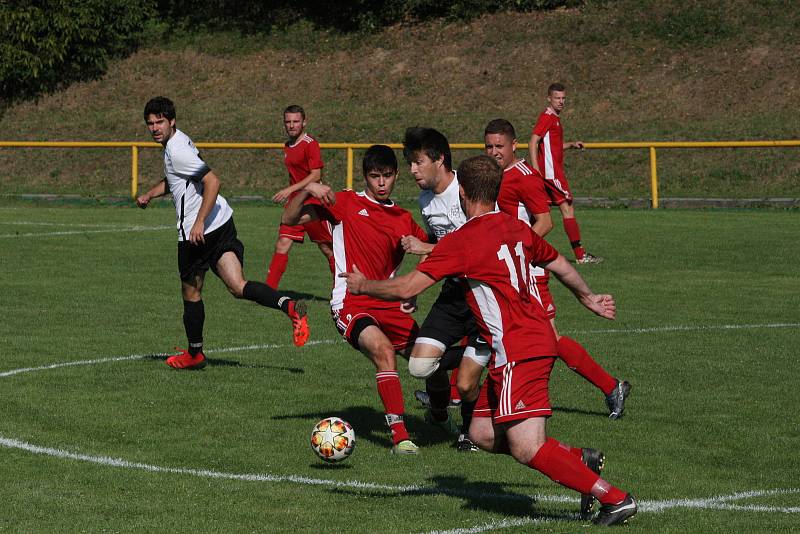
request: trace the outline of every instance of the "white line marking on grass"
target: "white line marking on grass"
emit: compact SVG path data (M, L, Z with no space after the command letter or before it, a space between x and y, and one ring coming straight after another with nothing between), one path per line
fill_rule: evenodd
M61 459L76 460L105 466L140 470L156 473L187 475L208 478L235 480L253 482L269 482L284 483L364 490L377 490L409 495L443 495L483 499L488 498L519 501L544 500L563 502L577 502L577 498L549 496L545 498L525 495L474 491L452 488L412 485L393 485L354 481L338 481L327 479L319 479L296 475L283 475L236 473L231 473L201 469L157 466L157 465L128 461L120 458L74 453L66 450L35 445L19 440L0 436L0 446Z
M47 226L70 227L95 228L120 228L131 227L130 223L121 223L117 224L109 223L80 223L58 222L30 221L0 221L0 226L6 225L25 226Z
M80 366L123 361L145 359L155 357L169 356L172 353L152 353L146 354L129 355L87 360L81 360L49 364L41 366L15 369L7 371L0 372L0 378L11 376L24 373L42 371L74 366ZM206 354L255 350L289 348L294 345L264 344L259 345L252 345L237 347L229 347L217 349L210 349L204 350ZM306 345L310 345L333 344L339 342L336 340L313 340L306 343Z
M693 325L689 326L683 325L644 328L581 330L569 332L575 334L596 334L619 333L625 333L638 334L664 332L687 331L719 330L758 329L785 328L796 328L800 327L800 323L767 323L763 324L743 324L713 325Z
M740 492L730 495L724 495L701 499L678 499L658 501L638 501L639 511L649 513L661 513L671 509L684 508L707 510L718 510L775 513L800 513L800 507L786 507L754 505L730 504L730 501L771 496L800 494L800 487L790 489L759 490ZM545 523L555 521L551 518L518 518L506 517L501 519L473 527L431 531L427 534L475 534L519 526L541 523Z
M162 231L168 229L174 229L174 226L130 226L96 230L77 230L52 232L28 233L0 234L0 238L42 237L51 237L69 235L92 234L104 233L129 232Z

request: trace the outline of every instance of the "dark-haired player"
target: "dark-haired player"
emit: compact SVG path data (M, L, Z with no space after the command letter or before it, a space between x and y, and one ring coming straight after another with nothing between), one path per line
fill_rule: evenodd
M565 142L560 114L565 107L566 93L564 86L558 83L549 85L547 95L548 107L540 115L533 129L529 147L531 158L531 165L544 176L548 194L552 203L558 206L562 215L564 229L571 244L577 263L582 264L600 263L603 259L585 251L581 243L580 229L574 214L573 199L564 171L563 160L564 149L583 148L583 143L579 141Z
M288 138L284 145L284 162L290 177L290 184L271 197L274 202L284 204L308 183L320 182L323 165L319 143L306 132L307 121L304 109L297 105L290 105L283 111L283 123ZM303 243L305 234L316 244L328 261L331 271L333 271L333 257L330 225L325 221L312 221L303 225L280 225L274 252L268 268L266 284L276 290L288 264L288 254L294 242Z
M398 174L398 161L392 149L384 145L373 145L365 152L362 163L365 188L363 192L343 191L334 194L328 186L310 182L287 205L283 218L283 224L300 224L314 220L328 220L333 226L333 244L336 274L357 269L373 279L387 279L394 276L404 256L401 238L412 235L423 241L427 239L425 232L416 224L408 211L399 207L390 199ZM378 392L385 409L385 417L392 434L394 454L418 454L418 448L410 439L404 421L404 400L396 362L396 353L407 355L417 335L418 325L410 314L415 308L414 300L389 302L349 292L344 279L336 277L332 294L331 309L337 329L352 346L366 355L375 366ZM322 205L303 204L311 196L320 201Z
M263 306L281 310L291 318L295 346L303 346L309 337L305 305L277 292L263 283L245 280L243 273L244 245L238 240L230 206L219 193L220 180L200 157L199 152L188 136L176 128L176 111L172 101L164 97L154 97L144 107L144 120L153 139L164 147L164 179L136 199L137 206L145 209L152 199L171 192L177 215L178 247L178 262L184 309L183 320L188 341L188 349L168 358L166 364L176 369L198 369L206 366L206 358L203 352L203 328L205 316L202 289L206 272L209 268L224 282L232 296L253 301Z
M467 305L463 289L456 279L447 279L423 323L411 354L410 365L411 375L425 379L429 405L425 420L449 433L458 435L457 450L464 453L479 450L468 438L468 430L479 391L478 387L482 371L488 362L490 351L478 334L473 317ZM453 168L449 142L442 133L432 128L412 127L405 131L403 152L411 173L420 189L419 202L420 210L428 232L429 242L424 243L411 236L403 237L405 252L422 255L430 253L438 240L466 223L466 216L462 210L458 192L458 178ZM461 411L463 427L460 433L446 411L450 400L450 383L446 371L458 369L457 384L461 398ZM417 370L416 361L430 362L430 358L440 358L438 368ZM463 338L469 339L466 348L460 345Z
M616 312L613 296L594 293L568 261L519 219L494 209L504 172L493 158L484 155L466 159L458 168L460 190L468 220L462 227L444 237L427 258L408 274L388 280L370 280L359 272L344 273L350 293L388 299L405 299L414 297L442 278L456 276L466 288L467 300L481 332L494 351L494 358L487 378L484 382L469 432L476 444L488 451L510 455L521 464L537 470L563 486L596 497L603 505L593 522L603 525L621 524L637 513L637 505L632 495L608 483L582 462L582 449L570 446L547 436L546 423L552 412L549 400L548 383L557 350L555 336L541 306L532 298L527 271L531 263L542 266L555 274L587 309L604 318L614 320Z

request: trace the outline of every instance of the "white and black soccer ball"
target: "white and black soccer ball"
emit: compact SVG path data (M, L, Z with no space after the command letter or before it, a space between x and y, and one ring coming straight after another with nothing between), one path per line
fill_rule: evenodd
M354 449L356 441L355 433L353 428L350 424L338 417L328 417L318 422L313 428L310 439L310 444L312 449L322 460L332 463L342 461L351 455Z

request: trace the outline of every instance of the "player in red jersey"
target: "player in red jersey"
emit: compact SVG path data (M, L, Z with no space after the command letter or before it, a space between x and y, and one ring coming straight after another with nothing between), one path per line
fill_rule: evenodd
M560 117L565 105L566 93L563 85L555 83L549 86L547 99L549 104L545 111L541 113L533 129L529 147L531 158L531 165L544 176L548 194L552 204L557 204L561 212L565 231L573 249L577 263L583 264L598 263L603 259L585 251L581 243L580 229L574 214L573 199L564 171L563 162L563 150L577 148L582 149L584 144L580 141L565 142Z
M344 273L349 292L387 299L406 299L415 296L443 278L458 276L467 289L468 302L483 336L493 347L495 355L470 428L470 435L480 447L492 452L509 454L517 461L541 472L556 482L581 493L590 493L603 504L593 522L604 525L620 524L636 514L637 506L633 496L611 485L582 462L583 449L572 447L546 436L546 420L552 413L549 402L548 383L556 352L556 339L542 308L531 297L527 270L531 262L550 270L571 290L582 304L595 314L613 321L616 311L613 296L594 293L568 261L520 220L505 213L493 211L504 173L494 159L484 155L466 159L458 168L461 196L469 220L462 227L443 238L428 257L408 274L388 280L369 280L360 272ZM430 366L434 367L439 363L431 358Z
M484 137L486 154L494 158L504 170L504 176L497 202L499 209L532 225L532 230L543 238L552 228L548 198L541 174L515 155L517 142L514 126L506 119L494 119L486 125ZM628 382L617 380L602 368L579 343L568 337L559 335L555 322L556 309L548 287L549 275L541 268L535 267L530 270L536 282L534 296L543 306L552 326L558 342L558 354L568 367L585 378L604 393L611 420L623 416L625 399L632 388Z
M342 191L334 194L328 186L310 182L288 204L283 217L284 224L296 224L314 220L328 220L333 226L333 245L336 275L356 268L374 279L387 279L394 276L404 256L401 239L410 234L425 242L427 237L408 211L397 206L390 198L398 173L398 161L392 149L384 145L374 145L365 152L362 165L365 182L364 192ZM348 292L345 279L336 276L331 301L331 311L338 330L352 346L366 355L375 365L378 392L384 405L387 423L391 430L393 442L392 452L396 454L416 454L419 448L410 440L404 421L404 401L396 363L396 353L408 354L414 344L419 328L410 313L415 310L414 298L390 302ZM310 195L318 199L323 205L303 205Z
M284 146L284 162L290 176L290 185L277 192L271 199L275 202L283 204L309 183L319 183L321 179L321 172L324 165L321 156L319 143L305 131L307 122L303 108L296 105L290 105L283 112L284 125L288 138ZM294 242L303 243L305 233L316 244L328 260L331 271L333 271L333 255L331 245L331 230L327 221L314 221L301 225L289 225L281 224L273 256L269 264L266 284L277 290L281 278L287 267L288 261L288 254Z

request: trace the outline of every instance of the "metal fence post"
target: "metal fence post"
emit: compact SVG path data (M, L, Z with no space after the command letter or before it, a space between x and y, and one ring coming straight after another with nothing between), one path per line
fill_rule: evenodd
M138 184L138 146L135 144L131 146L131 155L132 159L131 166L132 177L131 184L131 195L133 200L135 200L137 196Z
M353 148L348 145L347 149L347 166L346 185L346 189L353 189Z
M655 146L650 146L650 157L651 179L651 207L655 209L659 208L658 187L657 169L656 150Z

